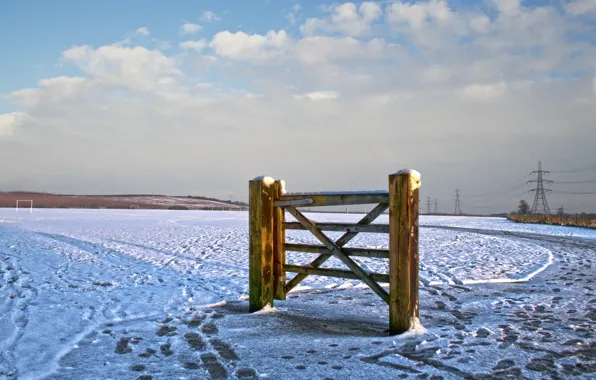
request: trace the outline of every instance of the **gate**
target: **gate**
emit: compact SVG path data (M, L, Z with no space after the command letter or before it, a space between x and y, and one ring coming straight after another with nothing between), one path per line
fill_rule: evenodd
M273 299L285 300L286 294L309 275L316 275L360 280L367 284L379 297L389 305L389 331L393 334L403 333L411 328L418 318L418 283L419 279L418 250L418 215L420 174L412 170L402 170L389 176L388 191L350 192L286 193L284 181L259 176L249 182L249 308L251 312L260 310L268 304L273 305ZM318 223L308 218L297 209L304 207L354 205L361 204L378 204L357 223ZM389 250L343 247L359 233L389 233ZM372 273L363 269L350 257L361 257L389 259L389 273ZM296 244L286 244L285 239L285 230L307 230L320 241L320 245ZM294 251L320 255L307 266L286 265L286 252ZM350 270L320 268L332 255L342 261ZM371 224L374 220L388 209L389 224ZM340 231L345 233L337 240L333 241L322 231ZM292 215L298 222L285 222L285 211ZM286 272L297 273L287 282ZM389 292L385 290L379 283L389 283Z

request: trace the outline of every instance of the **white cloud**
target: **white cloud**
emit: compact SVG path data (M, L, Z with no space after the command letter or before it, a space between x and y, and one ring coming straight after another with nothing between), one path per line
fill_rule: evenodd
M307 99L316 101L321 100L333 100L339 98L340 94L339 92L335 91L314 91L316 92L311 92L300 94L293 95L295 99Z
M156 48L159 50L168 50L172 48L172 44L168 41L160 41L156 40Z
M72 94L76 91L77 87L83 84L87 80L83 77L75 77L61 76L59 77L49 78L40 80L38 83L41 88L53 88L56 94L56 90L61 96L67 96Z
M470 25L472 29L473 30L480 33L485 33L489 31L491 24L490 18L487 16L483 14L479 15L477 15L472 17L470 21Z
M200 89L209 89L213 88L213 83L201 82L196 84L196 87Z
M40 98L41 94L41 90L37 88L28 88L14 91L4 96L7 100L15 104L25 105L30 107L35 106L38 102Z
M407 22L412 29L416 30L422 28L427 16L426 11L423 5L417 4L411 4L398 2L391 5L388 10L388 16L389 20L397 23L402 22Z
M221 18L217 16L214 12L210 11L205 11L200 18L201 21L207 22L211 22L220 21L221 19Z
M502 81L497 83L481 84L473 84L466 86L461 90L461 94L471 99L478 100L492 100L500 97L504 95L508 86Z
M136 29L135 33L136 35L145 36L149 36L149 31L147 27L141 27L137 29Z
M517 14L520 10L520 5L521 1L519 0L494 0L494 2L497 8L500 12L504 14L509 15Z
M567 12L574 15L581 15L596 12L596 0L571 0L567 3L566 8Z
M13 112L14 113L0 114L0 136L11 136L15 130L22 122L23 115Z
M180 34L183 35L195 34L202 30L204 28L200 25L191 23L184 23L180 28Z
M356 37L369 34L372 32L371 24L377 20L383 12L377 3L371 2L364 2L358 7L353 3L345 3L331 7L331 15L325 18L309 18L301 27L302 33L308 36L316 35L318 30L336 32L348 36Z
M93 80L112 86L122 86L136 90L147 90L152 88L160 77L179 73L175 60L166 56L158 50L150 50L142 46L126 47L107 45L94 49L89 46L75 46L62 53L63 58L77 66Z
M385 58L395 58L395 54L400 51L399 47L388 43L382 39L373 39L365 42L349 37L338 38L328 37L308 37L298 41L295 46L297 58L302 62L308 64L333 63L337 64L342 62L347 65L351 61L363 61L379 60Z
M299 17L299 13L302 7L298 4L294 4L292 7L290 12L286 15L286 19L290 22L291 25L295 25L298 21Z
M375 20L379 18L382 13L381 7L377 3L373 2L362 2L359 8L360 13L364 21L370 22Z
M182 49L186 49L198 51L200 52L201 51L208 46L208 44L203 38L202 40L192 41L184 41L179 44L179 45Z
M5 96L6 99L13 103L32 107L38 104L45 96L45 99L51 99L55 101L75 95L81 86L85 84L87 78L79 77L75 77L62 76L58 77L50 78L38 81L38 88L33 88L18 90L10 93Z
M257 34L249 35L243 32L239 32L233 33L228 31L218 32L213 38L209 46L214 49L217 55L228 58L251 61L266 61L281 57L290 40L287 34L283 29L277 32L271 30L265 35L259 35Z
M479 182L489 187L499 180L491 173L455 184L442 176L447 166L480 173L487 162L496 162L493 171L533 167L538 157L554 162L563 159L571 166L582 166L581 160L593 159L596 82L593 72L596 55L588 18L572 17L549 5L536 6L526 2L500 2L487 14L474 7L449 8L444 0L393 1L380 10L371 3L333 5L316 15L313 35L296 35L277 29L261 34L221 30L209 41L188 37L175 50L149 49L133 41L103 46L75 46L62 53L62 63L80 68L79 77L46 78L32 88L19 89L3 96L25 115L4 114L0 117L3 134L12 133L13 137L0 137L0 161L18 162L0 177L0 187L27 171L31 177L73 191L94 191L98 185L111 192L145 189L179 194L200 187L204 195L219 196L217 188L229 188L240 194L245 186L237 178L253 178L255 169L292 179L291 190L381 188L387 173L394 171L396 164L417 168L427 177L427 190L446 198L457 184L473 193ZM284 145L289 133L298 141L307 141L317 156L300 156L303 146ZM307 165L317 165L321 173L339 170L337 178L303 175ZM270 161L271 147L285 146L280 160ZM44 160L60 145L64 161ZM405 139L412 142L402 150L395 150L396 143ZM32 149L18 149L14 141L26 142ZM364 159L353 153L370 147ZM201 54L186 54L179 49L199 50ZM201 178L187 176L187 172L202 172ZM530 138L540 139L540 144L527 145ZM328 144L342 135L342 144Z
M438 65L433 65L427 69L422 72L422 81L429 83L440 83L445 82L453 76L453 72L449 69L445 67Z
M397 24L402 23L406 23L414 30L418 30L423 28L427 22L435 22L442 26L447 26L456 17L450 9L446 1L442 0L432 0L427 2L414 3L400 2L402 1L395 2L388 6L387 10L387 14L389 21Z

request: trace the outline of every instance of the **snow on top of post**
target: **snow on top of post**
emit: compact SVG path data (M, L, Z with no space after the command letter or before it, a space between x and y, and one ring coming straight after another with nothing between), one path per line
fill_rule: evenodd
M255 181L263 181L264 184L268 186L272 185L275 181L274 179L268 176L259 176L252 179Z
M395 175L409 175L410 177L410 186L412 190L414 190L420 188L421 183L420 174L418 171L411 169L403 169L396 172Z
M284 182L284 180L280 180L281 190L281 194L286 194L285 180Z

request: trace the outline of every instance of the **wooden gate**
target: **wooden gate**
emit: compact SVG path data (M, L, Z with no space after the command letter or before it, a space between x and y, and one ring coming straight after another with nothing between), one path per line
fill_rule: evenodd
M258 177L249 182L250 205L249 214L249 306L251 312L260 310L268 304L273 305L273 299L285 300L286 294L309 275L317 275L362 280L389 305L389 329L391 334L398 334L409 330L418 318L418 215L420 174L412 170L402 170L389 176L389 191L354 192L286 193L284 182L267 177ZM305 207L352 205L359 204L378 204L356 224L340 223L317 223L307 218L298 208ZM343 247L359 233L389 233L389 250L354 248ZM389 259L389 274L371 273L361 268L351 257L363 257ZM285 239L285 230L308 230L320 241L322 245L286 244ZM320 255L307 266L286 265L286 251L313 253ZM350 270L320 268L332 255L342 261ZM377 217L389 209L389 224L371 224ZM327 236L322 231L344 231L343 235L335 242ZM285 211L291 214L298 222L285 222ZM389 283L388 293L378 282ZM287 282L286 272L297 273Z

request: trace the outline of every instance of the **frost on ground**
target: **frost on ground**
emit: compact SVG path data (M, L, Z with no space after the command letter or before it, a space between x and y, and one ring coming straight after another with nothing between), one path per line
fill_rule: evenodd
M258 313L247 313L247 213L226 212L73 210L34 210L33 215L0 208L0 379L267 379L524 378L591 378L596 372L596 269L596 232L550 226L517 225L502 219L421 217L420 238L421 273L420 327L402 336L387 336L387 307L374 293L357 281L310 276L284 300ZM387 248L387 235L361 234L348 246L376 248ZM357 259L366 270L386 272L388 263L380 259ZM357 215L312 214L317 221L356 221ZM288 231L288 242L316 243L305 231ZM288 253L288 262L305 263L315 258L312 254ZM325 267L344 267L339 261L331 258Z

